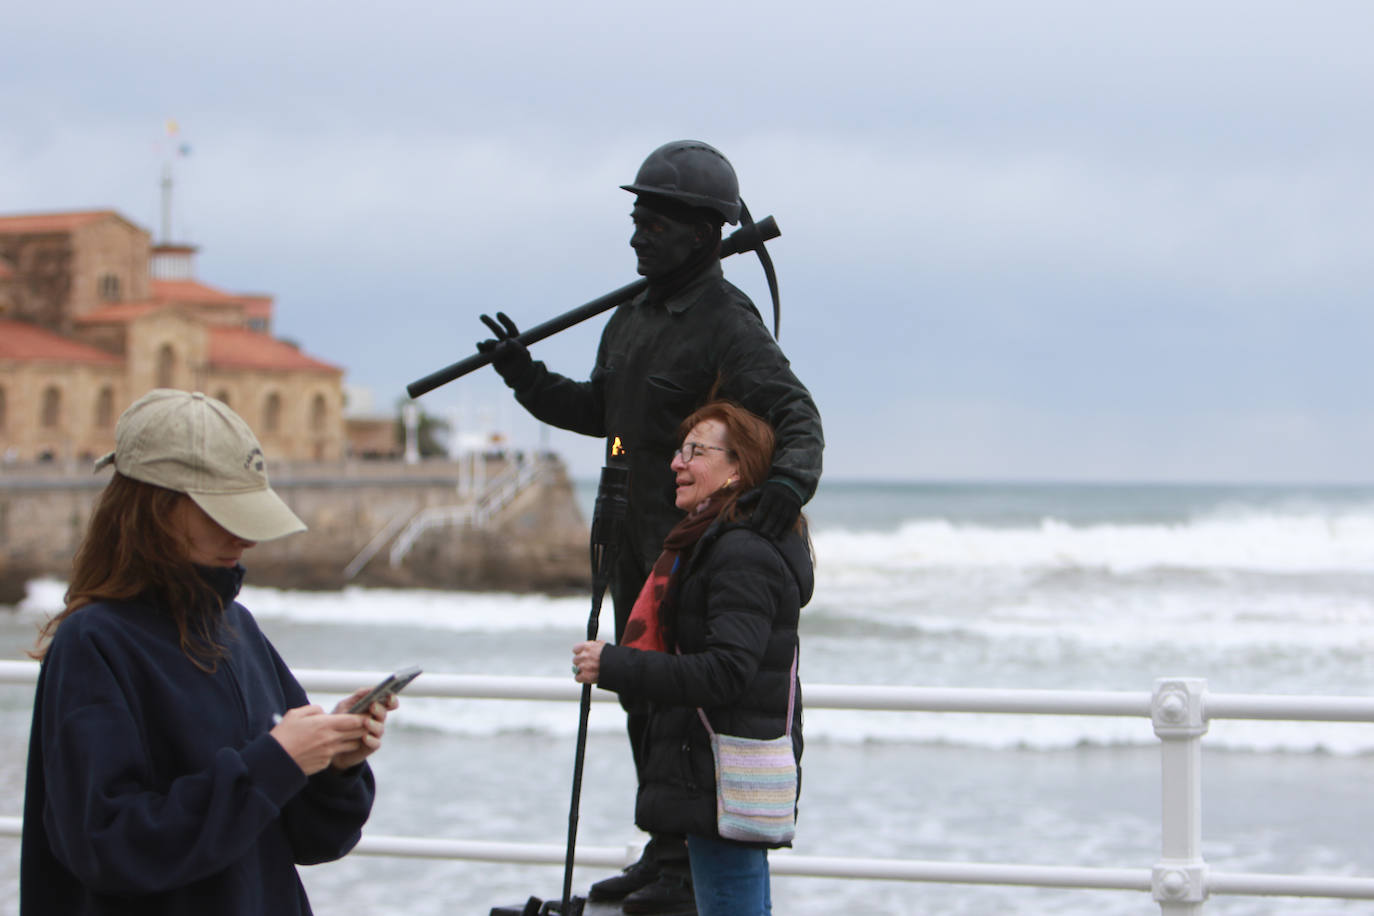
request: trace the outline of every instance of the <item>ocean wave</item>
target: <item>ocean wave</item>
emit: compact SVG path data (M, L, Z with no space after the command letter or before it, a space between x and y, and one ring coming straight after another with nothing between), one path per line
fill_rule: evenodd
M1050 640L1096 646L1204 644L1222 647L1250 646L1331 647L1374 645L1374 579L1364 587L1324 590L1319 582L1264 589L1262 582L1229 589L1127 588L1074 593L1013 583L979 583L977 587L890 584L869 589L838 589L819 584L815 599L802 613L805 634L837 638L861 638L878 635L894 641L928 638L975 640L992 643L1013 640Z
M873 651L877 670L892 674L890 661L910 646L935 645L945 654L973 651L982 657L999 656L999 645L1030 659L1048 653L1058 657L1072 647L1132 656L1186 646L1209 646L1219 651L1268 652L1292 665L1311 655L1374 650L1374 573L1333 582L1306 577L1277 581L1271 577L1203 580L1190 573L1177 582L1130 576L1112 583L1082 571L1041 576L1023 571L931 570L859 584L839 576L819 576L815 596L801 618L809 652ZM245 587L240 599L260 620L347 630L381 628L491 636L560 633L572 639L584 630L590 607L588 598L447 591L350 588L334 593ZM65 583L52 579L33 580L18 611L37 620L61 610ZM612 614L608 601L602 610L602 634L609 637Z
M1260 593L1209 599L1195 590L1161 595L1140 588L1113 606L1097 593L1078 595L1079 606L1056 604L1042 595L1013 595L1005 601L984 601L977 611L943 602L899 610L856 606L854 593L825 588L803 617L803 682L1148 691L1156 676L1182 674L1205 677L1216 691L1276 694L1374 695L1374 676L1366 661L1374 646L1374 597L1361 604ZM435 672L464 673L454 641L483 655L471 660L477 673L499 652L501 671L566 676L567 645L577 638L588 609L586 599L510 595L354 589L328 594L250 588L243 600L261 618L282 621L281 636L296 642L294 657L311 659L301 667L347 667L345 647L375 644L386 626L388 654L422 661ZM1052 751L1089 746L1145 746L1157 743L1147 720L1086 717L1007 716L807 710L807 741L853 745L873 742ZM395 726L474 736L530 734L571 740L579 719L574 704L438 699L414 695L403 698ZM1217 722L1205 742L1211 748L1260 753L1374 754L1374 730L1368 724ZM60 608L64 583L37 579L19 613L35 620ZM623 734L624 716L614 703L596 703L589 724L596 733Z
M495 633L568 627L571 622L586 621L590 608L590 599L510 593L383 589L351 587L338 592L314 592L245 587L240 598L257 618L347 626L400 625L465 632ZM605 607L609 618L609 601Z
M1231 570L1283 573L1341 572L1368 573L1374 566L1374 510L1343 512L1220 512L1173 524L1071 524L1049 517L1032 526L1010 527L962 524L939 519L912 520L891 532L832 529L815 531L813 537L820 570L843 581L896 572L937 569L1018 569L1037 570L1096 569L1123 576L1153 569L1222 571Z
M259 619L355 627L399 625L464 632L503 632L568 627L571 622L586 622L590 609L590 599L490 592L384 589L352 587L330 592L288 590L245 586L238 598ZM61 611L66 583L50 578L30 580L26 597L16 608L22 613L46 616ZM606 616L611 617L607 601Z

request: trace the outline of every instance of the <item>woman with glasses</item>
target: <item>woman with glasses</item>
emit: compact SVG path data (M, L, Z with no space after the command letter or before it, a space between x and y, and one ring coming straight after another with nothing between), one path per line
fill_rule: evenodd
M747 522L773 459L774 433L765 421L731 402L715 401L697 410L681 425L681 446L672 459L677 507L688 514L671 532L634 606L619 645L590 640L573 647L575 680L649 700L650 720L639 754L644 763L636 806L636 823L645 831L686 834L698 912L704 916L764 916L771 913L767 849L790 845L790 837L749 843L721 837L717 811L716 775L710 734L772 740L790 733L794 765L800 761L802 746L800 687L796 682L799 610L810 599L815 578L804 518L776 543L751 530Z

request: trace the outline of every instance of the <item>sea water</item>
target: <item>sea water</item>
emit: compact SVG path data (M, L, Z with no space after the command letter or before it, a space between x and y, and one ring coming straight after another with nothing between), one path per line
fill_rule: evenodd
M817 560L817 592L802 617L802 683L1077 689L1148 692L1157 676L1203 676L1214 692L1370 696L1374 689L1374 488L828 483L808 508ZM810 855L1149 869L1160 853L1159 749L1147 719L813 711L805 713L806 749L796 853ZM373 763L380 787L369 833L565 844L578 716L575 704L405 698ZM1203 854L1218 871L1374 876L1374 725L1218 721L1209 730L1204 752ZM357 589L325 594L249 587L240 596L294 667L385 670L416 663L433 672L569 677L570 647L586 632L590 598ZM356 857L302 870L317 913L337 914L485 914L491 906L561 896L562 867ZM776 913L1127 914L1159 912L1146 893L944 885L774 876ZM579 844L631 847L644 839L632 826L634 778L618 706L593 704L580 809ZM0 815L19 815L30 696L28 688L0 688ZM61 582L38 581L21 607L0 614L0 658L21 658L39 621L60 606ZM1374 912L1374 903L1218 896L1205 909L1222 915ZM0 915L16 914L18 842L0 839ZM582 892L606 870L578 867L573 890Z

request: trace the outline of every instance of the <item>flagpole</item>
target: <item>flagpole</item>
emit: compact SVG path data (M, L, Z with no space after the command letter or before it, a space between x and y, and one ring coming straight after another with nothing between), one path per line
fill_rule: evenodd
M161 183L161 220L160 235L162 244L169 244L171 240L170 230L171 220L172 170L170 160L164 162Z

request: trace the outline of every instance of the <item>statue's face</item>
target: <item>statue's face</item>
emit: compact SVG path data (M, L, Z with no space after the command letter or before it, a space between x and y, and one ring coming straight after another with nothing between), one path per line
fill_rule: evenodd
M634 229L630 242L637 256L637 270L639 274L651 280L665 276L685 263L703 242L697 225L677 221L641 204L636 204L631 213Z

